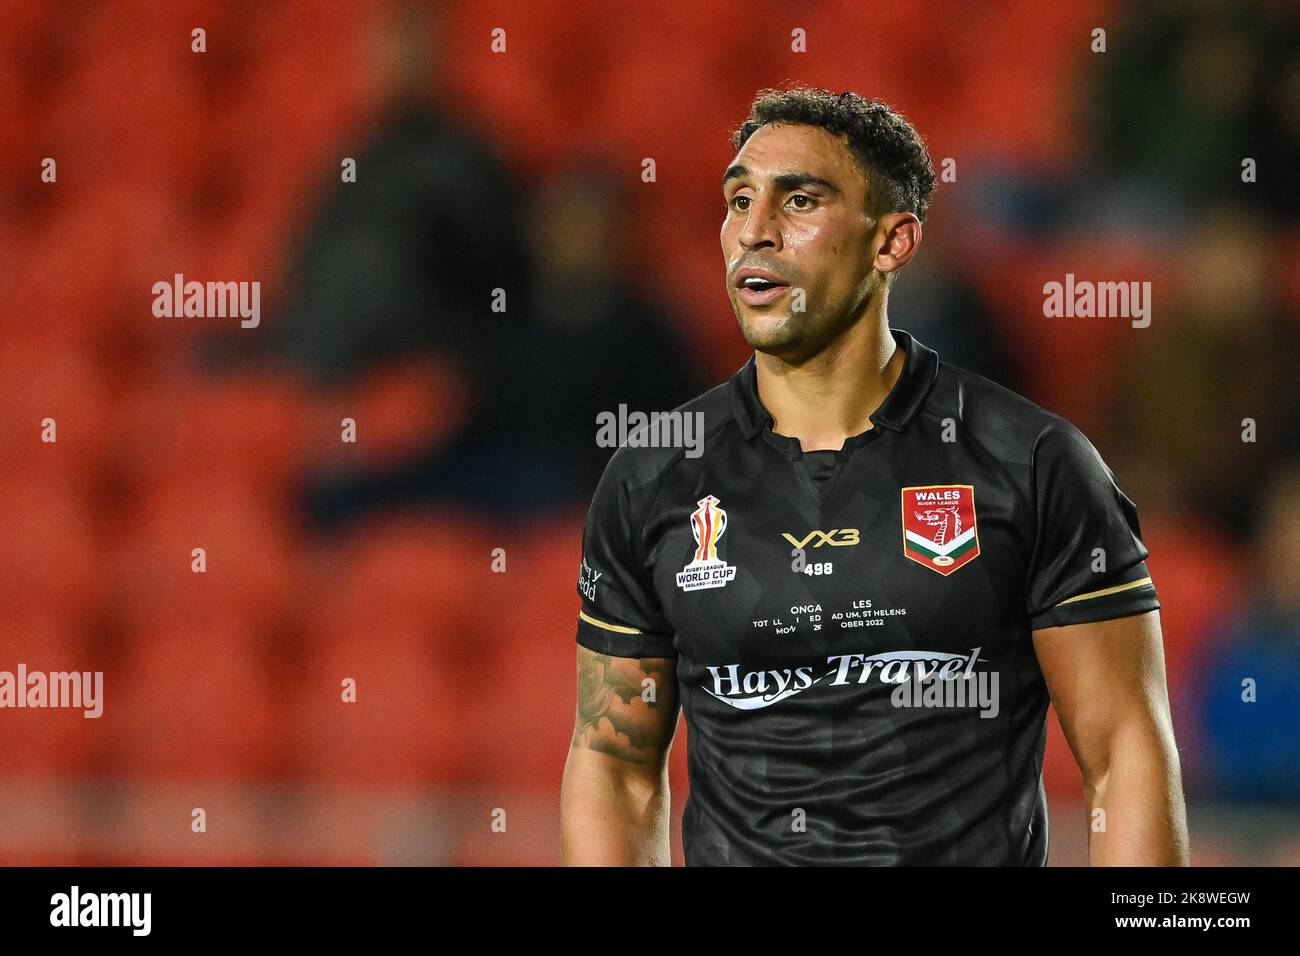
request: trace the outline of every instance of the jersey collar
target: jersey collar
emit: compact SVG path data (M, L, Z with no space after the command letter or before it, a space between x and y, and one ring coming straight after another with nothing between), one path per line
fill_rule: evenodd
M873 426L902 432L919 411L938 374L939 360L936 352L918 341L907 331L891 328L890 332L904 353L904 366L898 379L880 406L870 417ZM771 416L758 397L756 370L756 356L752 354L747 362L732 378L732 401L733 413L745 439L752 439L771 423Z

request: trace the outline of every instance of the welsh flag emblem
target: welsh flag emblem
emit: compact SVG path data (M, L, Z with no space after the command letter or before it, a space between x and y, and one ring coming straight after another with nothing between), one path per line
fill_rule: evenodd
M939 485L902 488L902 505L903 549L906 557L946 576L965 565L979 555L979 548L973 485Z

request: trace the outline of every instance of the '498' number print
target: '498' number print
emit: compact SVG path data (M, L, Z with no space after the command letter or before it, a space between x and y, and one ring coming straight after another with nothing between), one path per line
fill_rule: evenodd
M807 562L805 553L802 548L795 548L791 553L793 557L791 568L795 573L800 573L812 576L832 575L833 571L833 562L829 561L821 562Z

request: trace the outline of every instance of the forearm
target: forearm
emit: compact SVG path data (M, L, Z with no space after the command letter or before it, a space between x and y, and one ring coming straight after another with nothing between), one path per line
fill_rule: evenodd
M678 716L674 662L670 659L610 657L579 646L577 715L561 788L561 862L565 865L670 865L668 820L669 814L668 756Z
M669 787L666 767L636 766L606 754L576 746L571 748L566 764L561 792L561 864L567 866L667 866L671 864L669 844Z
M1088 806L1090 866L1188 866L1188 836L1179 762L1171 728L1145 722L1118 731L1110 747L1106 767L1085 783L1085 796Z

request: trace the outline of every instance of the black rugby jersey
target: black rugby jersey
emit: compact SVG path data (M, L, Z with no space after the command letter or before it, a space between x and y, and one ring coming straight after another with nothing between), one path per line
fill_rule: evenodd
M863 434L848 438L821 481L804 464L797 439L776 435L758 396L753 356L732 378L679 409L705 415L703 452L624 446L615 452L594 495L584 532L577 642L614 657L674 657L688 738L689 795L682 822L687 865L842 864L1045 865L1048 839L1042 764L1049 697L1032 645L1032 630L1139 614L1159 607L1135 510L1090 442L1068 421L977 375L948 365L905 331L892 330L906 357L903 371Z

